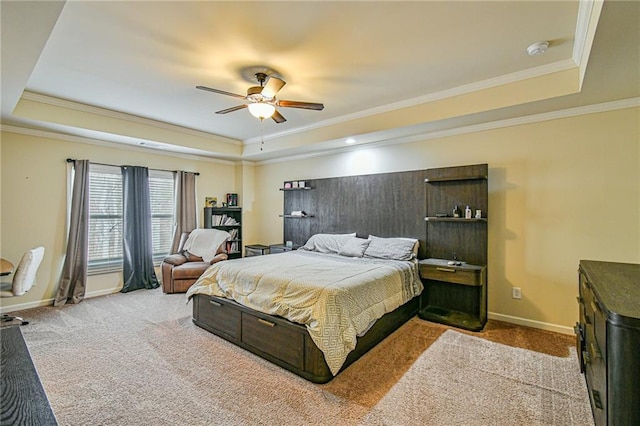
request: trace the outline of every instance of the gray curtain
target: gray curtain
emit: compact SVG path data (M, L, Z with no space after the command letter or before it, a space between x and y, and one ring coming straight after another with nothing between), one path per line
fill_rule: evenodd
M195 196L196 192L195 188L196 174L191 172L178 171L176 174L176 220L172 243L171 253L177 253L181 235L184 232L190 232L197 227L197 222L196 201Z
M159 287L159 283L154 270L152 245L151 216L148 169L144 167L122 166L123 186L123 277L124 283L122 293L140 289L151 289Z
M58 290L54 302L54 306L62 306L68 303L74 304L80 302L84 297L86 288L88 260L88 230L89 208L89 160L73 160L74 173L70 222L66 254Z

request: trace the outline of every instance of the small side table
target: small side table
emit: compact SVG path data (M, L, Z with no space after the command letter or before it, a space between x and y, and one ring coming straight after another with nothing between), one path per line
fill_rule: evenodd
M487 321L487 267L483 265L473 265L465 263L458 265L450 265L448 260L431 258L418 261L420 276L425 286L425 295L422 299L423 303L418 314L420 318L453 326L473 331L481 331Z
M302 246L295 244L292 246L287 246L284 244L273 244L269 246L269 250L271 254L273 254L296 250Z
M269 246L264 245L260 244L255 244L251 245L246 245L245 248L245 257L247 257L265 255L269 254Z

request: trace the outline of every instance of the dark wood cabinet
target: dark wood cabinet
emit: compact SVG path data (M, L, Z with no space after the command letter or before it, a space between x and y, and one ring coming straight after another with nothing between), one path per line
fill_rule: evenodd
M427 169L426 174L426 237L427 259L420 261L420 271L425 287L419 316L424 319L475 331L481 331L487 320L487 236L488 190L488 164ZM467 206L471 211L470 217L464 217ZM458 218L453 212L458 207Z
M230 259L238 258L242 257L242 209L239 207L205 207L204 214L204 227L223 230L231 234L231 238L227 242L227 252Z
M575 328L577 348L581 370L584 374L589 394L595 425L640 425L640 333L640 264L631 264L583 260L579 264L579 321Z

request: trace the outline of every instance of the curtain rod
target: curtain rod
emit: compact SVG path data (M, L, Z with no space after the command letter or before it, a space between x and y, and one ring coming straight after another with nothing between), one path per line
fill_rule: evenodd
M117 165L102 163L90 162L90 164L102 165L116 167L123 167ZM175 172L179 172L175 170L155 169L151 169L154 170L163 171L177 173ZM75 159L68 158L67 157L66 162L69 163L76 161ZM195 175L198 176L201 174L198 172L194 172Z

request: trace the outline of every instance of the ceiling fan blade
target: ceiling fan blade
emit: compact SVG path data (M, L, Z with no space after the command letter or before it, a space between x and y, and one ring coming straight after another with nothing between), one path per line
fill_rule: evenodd
M244 99L247 98L243 95L236 94L229 92L224 91L203 86L196 86L197 89L208 91L216 93L230 96Z
M269 98L273 98L282 88L286 83L286 82L276 77L271 76L267 81L266 85L264 87L261 92L262 96Z
M279 100L275 103L279 106L284 107L297 108L313 110L323 110L325 106L321 103L314 103L294 101L284 100Z
M247 108L247 104L242 104L244 105L240 105L229 108L222 110L216 112L216 114L224 114L242 109Z
M282 114L278 113L280 112L276 110L272 116L272 118L275 122L279 124L287 121Z

